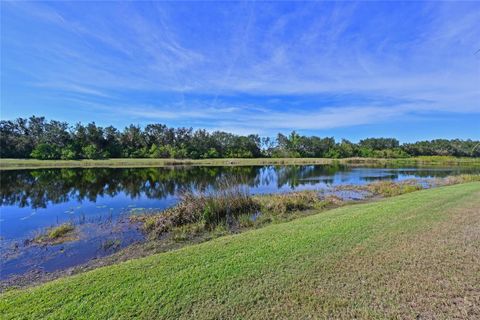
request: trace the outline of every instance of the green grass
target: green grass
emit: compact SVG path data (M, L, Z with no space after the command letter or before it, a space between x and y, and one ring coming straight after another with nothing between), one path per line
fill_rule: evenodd
M469 183L414 192L372 203L343 207L286 223L277 224L173 251L102 268L89 272L53 281L30 289L11 291L0 295L0 313L3 319L116 319L191 318L200 319L259 318L360 318L364 319L405 318L480 318L479 299L480 261L480 182Z
M338 159L316 158L265 158L243 159L202 159L198 160L184 159L152 159L148 158L140 159L126 158L98 160L46 160L24 159L0 159L0 170L24 169L45 168L110 167L114 168L139 167L161 167L177 165L218 166L239 166L262 165L296 165L319 164L329 164L336 163L360 165L447 165L480 166L480 158L461 158L436 156L434 157L421 157L398 159L356 158Z

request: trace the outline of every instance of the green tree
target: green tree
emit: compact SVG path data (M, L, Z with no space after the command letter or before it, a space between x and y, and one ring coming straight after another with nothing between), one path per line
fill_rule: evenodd
M33 158L42 160L46 160L59 159L60 157L60 150L55 146L48 144L44 143L40 143L42 144L37 145L31 153L30 156Z

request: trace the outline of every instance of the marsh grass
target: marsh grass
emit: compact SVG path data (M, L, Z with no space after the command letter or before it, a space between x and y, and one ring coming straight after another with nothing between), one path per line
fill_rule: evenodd
M196 194L188 191L182 194L179 203L175 206L155 215L131 217L133 220L142 222L144 230L152 236L158 238L166 232L175 228L174 236L178 238L183 238L182 234L191 229L196 234L200 229L209 230L214 230L218 225L225 224L232 224L237 217L246 214L255 212L259 209L259 205L249 193L248 188L244 187L240 184L226 181L220 181L217 190L213 192Z
M36 236L33 240L34 243L43 244L57 244L69 241L76 239L75 234L74 236L75 226L71 223L65 223L48 229L44 232Z
M277 194L273 194L264 196L258 196L254 199L260 204L262 211L267 211L277 213L285 213L294 211L299 210L303 210L312 209L321 202L317 191L302 191L300 192L293 192Z
M231 233L236 233L247 229L256 228L268 224L288 221L305 215L308 210L324 208L343 205L343 201L339 197L331 196L320 198L319 193L315 191L304 191L276 194L251 196L246 188L235 186L230 183L222 182L222 186L214 193L202 194L184 193L176 206L153 215L136 215L131 217L132 221L141 223L143 229L151 239L162 239L169 238L175 241L186 241L201 237L208 239Z
M413 181L400 182L386 181L378 181L367 185L366 189L375 195L379 195L385 197L389 197L399 195L416 191L423 189L423 187L420 183Z
M437 178L432 180L430 184L432 186L444 186L458 184L462 183L475 182L480 181L480 174L460 174L462 175L450 176L443 178Z

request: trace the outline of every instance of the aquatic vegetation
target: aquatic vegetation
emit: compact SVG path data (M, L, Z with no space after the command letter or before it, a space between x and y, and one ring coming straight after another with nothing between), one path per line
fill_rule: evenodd
M263 211L268 211L278 213L283 213L301 210L314 209L318 204L323 203L320 199L318 192L314 191L302 191L300 192L293 192L277 194L266 195L260 196L255 197L255 199L260 205Z
M226 226L231 233L239 230L253 228L271 223L285 222L308 214L308 210L330 208L341 206L350 200L341 198L341 191L350 191L360 192L365 196L361 200L373 197L391 197L417 191L429 187L476 181L480 181L480 175L461 175L426 181L408 180L399 182L389 181L377 181L363 186L353 185L345 185L336 187L329 194L322 194L317 191L299 191L276 194L249 196L247 188L242 188L235 184L221 188L217 192L195 194L188 191L182 195L179 203L175 206L158 213L132 216L131 220L135 222L141 222L143 230L153 239L168 237L167 233L171 232L171 237L177 241L184 240L189 240L199 235L207 233L214 237L214 231L219 225ZM251 218L255 214L255 219Z
M457 184L463 183L480 181L480 174L460 174L462 175L450 176L443 178L436 178L431 181L430 184L436 186L443 186Z
M75 226L70 223L65 223L58 226L49 228L44 232L34 238L33 241L34 243L45 244L56 244L74 240L76 237L72 234L75 230Z
M403 182L383 181L378 181L367 185L366 189L371 192L375 195L379 195L385 197L389 197L403 194L416 191L423 189L423 187L420 183L412 181Z
M216 192L195 194L190 192L183 193L177 205L158 214L145 216L139 215L132 216L132 221L139 221L143 222L143 227L148 233L153 234L157 237L175 227L195 223L203 223L207 229L213 229L219 224L225 220L228 224L235 218L243 214L256 212L259 208L259 204L250 195L247 188L243 188L237 185L232 186L225 182L225 185Z
M181 200L176 206L156 214L131 216L131 220L135 222L141 222L143 230L152 238L157 239L164 237L169 231L174 240L187 240L198 235L208 233L213 237L223 234L226 230L230 232L262 225L273 222L287 221L295 217L294 212L299 212L311 209L321 209L329 206L340 206L344 201L333 195L321 198L317 191L306 191L266 195L250 196L246 189L236 187L222 189L216 193L208 194L198 194L186 193L182 195Z
M115 251L116 250L120 247L121 243L121 240L117 239L108 239L104 241L103 241L101 245L101 249L105 250L103 251L111 250Z

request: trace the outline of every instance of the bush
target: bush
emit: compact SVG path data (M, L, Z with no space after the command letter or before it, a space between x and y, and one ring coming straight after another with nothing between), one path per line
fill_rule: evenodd
M78 159L79 157L77 153L73 147L69 146L65 148L64 148L61 153L61 159L64 160L71 160Z
M82 148L82 151L84 158L89 159L100 159L104 158L104 155L99 151L95 145L90 144Z
M42 160L49 160L56 159L60 158L60 153L59 149L55 146L54 146L50 144L42 143L38 145L37 145L30 155L32 158Z

